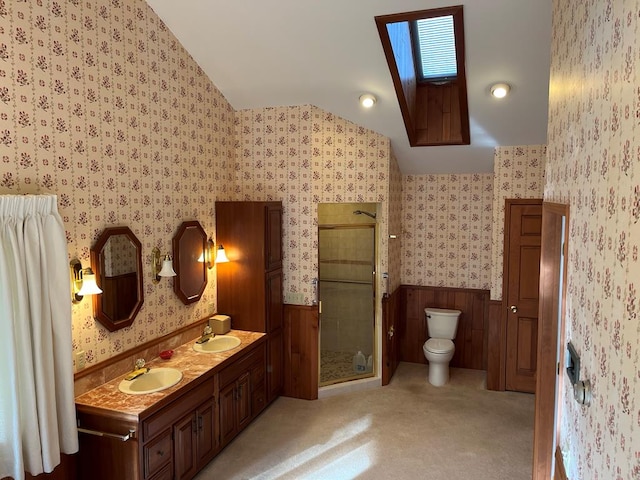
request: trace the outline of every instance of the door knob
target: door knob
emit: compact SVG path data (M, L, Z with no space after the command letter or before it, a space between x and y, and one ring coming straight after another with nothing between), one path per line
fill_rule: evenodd
M512 305L510 308L512 313L517 313L518 309L516 305Z

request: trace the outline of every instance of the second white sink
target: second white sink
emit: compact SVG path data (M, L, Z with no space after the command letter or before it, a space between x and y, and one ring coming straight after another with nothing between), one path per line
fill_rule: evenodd
M218 353L230 350L240 345L241 341L239 338L231 335L218 335L203 343L194 343L193 348L196 352L207 353Z

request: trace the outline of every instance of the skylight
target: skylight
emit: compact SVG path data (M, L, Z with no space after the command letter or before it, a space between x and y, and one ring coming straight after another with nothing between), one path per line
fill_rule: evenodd
M391 75L408 137L411 146L470 145L469 119L466 84L463 5L456 6L377 16L375 20Z
M419 63L418 68L423 81L438 81L449 80L457 77L457 65L453 15L419 19L415 23L414 33L416 37L416 57Z

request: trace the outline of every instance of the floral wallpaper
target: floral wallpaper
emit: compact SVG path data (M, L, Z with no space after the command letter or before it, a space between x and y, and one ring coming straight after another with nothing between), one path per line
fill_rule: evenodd
M402 192L402 248L401 275L403 284L466 288L489 289L491 280L491 247L493 178L492 174L454 174L450 175L408 175L403 177Z
M105 245L102 253L104 266L103 271L105 276L110 277L131 273L135 275L137 262L136 253L136 248L125 235L115 235L108 240Z
M588 408L573 401L571 388L567 381L561 394L560 446L569 479L640 479L640 312L637 295L640 284L640 168L639 79L636 66L640 55L640 0L554 0L547 160L544 200L570 204L565 333L581 357L580 378L591 380L593 399Z
M229 159L233 157L233 109L143 0L0 1L0 193L57 193L59 210L65 224L70 259L76 257L89 266L89 249L104 227L128 225L142 243L145 301L133 326L111 334L94 320L90 300L73 307L72 333L74 350L85 350L89 366L202 318L215 309L215 275L211 275L202 301L186 308L173 292L171 279L151 284L150 256L153 246L170 252L172 237L183 220L198 219L208 233L214 234L213 201L228 195L226 179L231 175Z
M369 202L382 203L382 213L378 218L380 251L388 252L388 222L390 178L390 170L394 164L396 171L394 178L397 185L397 162L391 160L390 146L387 138L313 106L293 106L239 111L236 120L237 149L234 165L234 200L282 200L284 213L284 295L286 303L310 305L313 298L311 281L318 276L318 248L317 207L318 203ZM382 272L387 270L388 260L386 254L380 256Z
M491 299L496 300L502 299L505 205L505 199L543 198L544 171L546 156L546 145L533 145L531 146L512 146L496 147L494 154L493 216L493 240L491 290Z

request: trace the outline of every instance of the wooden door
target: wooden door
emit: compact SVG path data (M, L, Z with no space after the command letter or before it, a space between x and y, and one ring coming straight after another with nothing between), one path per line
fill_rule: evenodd
M537 356L538 317L542 211L541 200L507 200L505 208L505 237L503 298L506 309L506 354L505 385L507 390L535 393L536 382Z
M196 417L193 412L181 419L173 426L175 479L178 480L192 478L197 471L196 458L196 445L195 443L197 431Z
M245 372L240 376L236 382L237 390L237 400L236 409L238 428L240 431L251 421L251 401L250 378L250 372Z
M566 287L567 255L569 219L569 206L544 202L543 207L543 217L541 258L539 330L537 383L535 406L533 460L533 480L549 479L554 466L554 453L559 454L557 437L561 421L561 413L557 392L563 391L563 369L557 367L565 365L564 356L565 349L564 326ZM563 465L555 465L556 479L559 469Z
M266 270L278 269L282 267L282 206L278 203L271 203L267 205L265 241L266 251Z
M219 394L220 410L219 420L220 426L221 446L225 446L235 435L238 429L237 426L237 418L235 406L236 387L234 382L221 389Z
M266 374L267 380L266 384L267 390L267 402L269 403L281 394L283 388L284 378L284 348L283 329L271 333L267 342L267 361Z
M214 399L212 398L200 406L196 412L198 433L197 438L197 467L199 471L203 467L214 457L217 444L215 434L216 413Z

